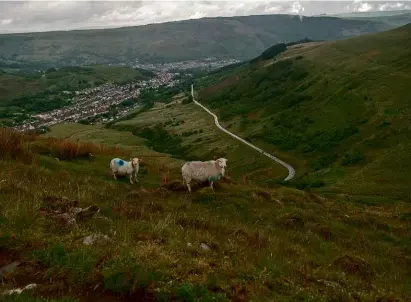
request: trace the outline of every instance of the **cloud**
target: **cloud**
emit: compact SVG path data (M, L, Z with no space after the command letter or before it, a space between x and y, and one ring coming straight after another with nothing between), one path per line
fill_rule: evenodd
M259 0L225 1L104 1L0 1L0 32L17 32L40 31L63 30L93 28L105 28L127 26L132 26L205 17L250 15L287 13L301 15L308 15L328 14L357 11L361 12L373 10L380 10L403 9L410 8L407 2L344 1L281 1Z
M386 3L378 5L378 10L381 11L398 10L407 10L411 9L411 5L407 5L403 3L395 2L397 3Z

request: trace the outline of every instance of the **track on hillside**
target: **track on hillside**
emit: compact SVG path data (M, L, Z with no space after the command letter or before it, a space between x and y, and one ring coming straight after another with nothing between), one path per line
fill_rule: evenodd
M214 117L215 125L221 130L236 139L249 146L264 155L277 162L282 165L288 169L288 175L284 180L284 181L288 181L294 178L295 176L295 169L289 164L276 157L273 155L250 143L238 136L230 132L220 125L219 120L218 122L218 117L208 109L197 101L195 100L194 96L194 92L193 83L191 86L191 93L193 100L194 103L199 106L207 112Z

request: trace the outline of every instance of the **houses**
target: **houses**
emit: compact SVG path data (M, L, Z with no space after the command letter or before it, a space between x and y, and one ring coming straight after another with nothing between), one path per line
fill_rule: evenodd
M109 112L112 107L118 105L125 100L133 98L137 100L141 92L141 88L157 88L163 85L169 86L173 86L179 81L173 79L175 73L163 72L157 72L156 76L145 81L141 81L120 86L112 83L106 83L97 87L84 89L80 91L76 91L72 103L68 106L51 111L31 116L31 118L12 128L22 131L32 130L44 126L49 126L60 123L67 122L76 122L93 117L100 116L105 113ZM133 106L125 107L118 110L115 117L119 118L126 115L141 105L135 103ZM112 118L106 118L102 117L99 119L103 122L112 120Z

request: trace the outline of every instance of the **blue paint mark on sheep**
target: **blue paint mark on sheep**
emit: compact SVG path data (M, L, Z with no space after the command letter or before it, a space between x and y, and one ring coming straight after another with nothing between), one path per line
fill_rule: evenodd
M124 161L123 160L119 160L118 163L119 166L123 166L124 165Z
M220 179L221 179L222 175L220 174L216 176L211 176L207 179L210 181L216 181Z

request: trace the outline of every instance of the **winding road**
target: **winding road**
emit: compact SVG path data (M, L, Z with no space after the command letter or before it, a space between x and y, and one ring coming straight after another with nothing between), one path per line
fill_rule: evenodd
M254 145L250 143L236 135L230 132L221 126L218 120L218 117L208 109L197 101L195 100L194 96L194 92L193 83L191 86L191 93L193 100L194 103L199 106L207 112L214 117L215 125L221 130L236 139L247 145L266 156L282 165L288 169L288 176L283 180L285 181L292 180L295 176L295 170L292 166L276 157L268 153Z

